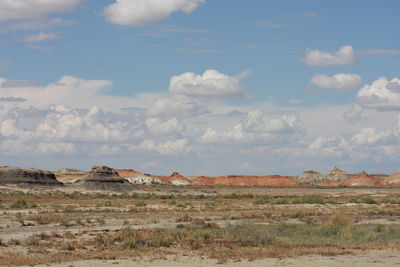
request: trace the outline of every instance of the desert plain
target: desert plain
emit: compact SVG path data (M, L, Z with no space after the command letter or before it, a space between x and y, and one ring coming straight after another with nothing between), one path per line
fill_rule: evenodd
M130 170L116 170L103 166L94 166L91 171L64 169L52 171L0 167L0 265L12 266L194 266L376 266L395 266L400 264L400 188L398 184L398 174L368 174L364 172L349 174L335 167L327 175L308 170L296 177L273 175L245 176L237 175L211 177L188 177L175 172L169 176L159 176L141 173Z

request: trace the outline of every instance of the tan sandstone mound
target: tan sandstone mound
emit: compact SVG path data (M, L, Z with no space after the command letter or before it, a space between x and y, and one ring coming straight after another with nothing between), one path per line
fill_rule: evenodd
M343 182L348 179L350 179L353 175L346 172L336 167L335 167L327 173L324 177L323 181L322 181L316 184L319 186L338 186Z
M74 185L90 190L98 190L111 191L124 192L129 191L134 189L135 187L124 178L118 175L116 171L109 167L105 166L93 166L87 177L81 180L77 181Z
M325 181L325 179L326 179L324 175L318 172L311 170L307 170L309 171L304 171L302 174L297 177L297 180L304 184L316 184Z
M194 178L192 181L197 185L223 185L244 186L294 186L299 185L299 181L296 180L290 177L285 176L273 175L252 176L236 175L231 175L227 176L211 177L206 177L202 176Z
M377 178L367 174L366 172L362 171L350 178L340 183L340 186L379 186L383 184L383 179Z
M18 168L12 167L4 166L0 168L0 184L29 185L57 186L62 185L56 178L52 172L37 169L29 168Z
M74 183L79 180L82 179L86 178L89 174L90 173L85 171L69 168L65 168L61 169L52 171L56 176L57 180L65 184L70 184Z
M337 181L341 182L352 177L352 175L336 167L331 170L330 170L326 176L326 180L330 180Z

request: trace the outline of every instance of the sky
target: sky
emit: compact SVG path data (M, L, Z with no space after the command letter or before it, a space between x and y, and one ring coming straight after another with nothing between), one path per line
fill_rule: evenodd
M186 175L261 174L295 175L310 169L325 173L336 166L349 172L392 173L400 171L400 19L398 15L399 0L341 0L331 1L309 0L0 0L0 165L54 169L69 167L87 170L93 165L106 165L116 168L128 168L151 174L167 174L177 171Z

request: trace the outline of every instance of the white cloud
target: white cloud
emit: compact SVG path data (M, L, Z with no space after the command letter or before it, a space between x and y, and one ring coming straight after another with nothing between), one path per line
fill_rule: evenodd
M116 2L105 8L104 13L107 20L112 23L124 25L142 25L163 20L175 12L182 11L188 14L196 9L200 4L205 2L206 0L131 0L116 0Z
M184 117L203 114L208 112L207 108L202 105L201 103L190 98L182 95L177 95L163 98L157 100L147 109L146 114L150 116L159 117L180 116L178 117L186 116Z
M355 123L363 121L367 119L367 117L362 113L364 113L364 109L358 105L356 104L354 105L352 105L351 108L343 113L343 116L347 122L351 123Z
M303 103L303 100L295 98L290 98L292 99L288 99L286 102L291 105L299 105Z
M60 37L56 34L51 32L47 33L41 32L40 33L33 35L26 36L26 37L22 39L24 42L29 43L42 42L44 41L57 39Z
M400 124L396 112L380 112L361 105L321 106L308 107L302 106L281 106L268 102L235 105L225 103L219 99L197 98L186 95L176 95L163 92L126 97L115 97L104 94L104 89L111 88L111 81L84 80L69 76L65 76L56 82L46 85L41 85L27 81L12 81L0 78L1 97L7 101L0 101L0 160L8 164L10 157L19 162L32 162L37 158L53 159L72 166L102 162L106 156L108 164L134 169L146 162L158 162L157 170L162 172L173 168L185 172L197 174L206 168L209 172L219 173L223 170L241 171L239 166L245 162L250 162L250 172L266 172L265 161L269 161L269 172L281 172L285 174L312 166L316 168L329 164L340 165L342 161L357 167L368 159L371 166L386 161L397 162L399 154ZM383 80L381 87L392 92L400 91L399 81L396 77L393 81ZM13 102L19 98L27 99L23 102ZM375 89L379 87L373 83Z
M146 139L139 144L135 146L132 147L133 150L150 151L156 151L161 154L164 155L171 155L180 154L188 151L188 142L186 139L168 140L164 142L162 142L156 143L155 141L148 139Z
M390 136L390 131L377 131L376 129L372 128L363 128L357 133L353 136L352 141L354 144L359 145L368 145L375 144L379 142L383 142L384 140Z
M38 147L39 152L46 154L73 154L76 152L76 148L75 144L71 143L40 143L39 142Z
M0 22L3 21L21 19L29 19L38 17L42 17L52 13L60 13L68 11L73 9L83 0L4 0L0 2Z
M400 78L394 78L389 81L386 77L381 77L373 82L371 85L366 85L359 91L357 96L357 100L360 105L365 108L374 109L382 111L396 110L400 110Z
M241 84L238 78L226 75L219 72L211 69L212 70L207 70L201 75L197 75L191 72L184 73L180 75L172 77L170 81L169 92L172 94L180 95L184 95L192 97L206 97L213 98L236 97L244 97L244 88Z
M347 143L340 139L335 137L327 138L320 136L310 143L310 145L304 150L304 155L313 157L322 158L342 158L347 151Z
M148 118L145 122L146 126L148 127L149 131L152 135L159 136L164 136L178 135L182 133L185 129L185 124L180 121L176 118L171 118L165 121L160 120L162 119L156 118Z
M321 89L335 89L339 91L349 91L357 89L360 89L363 84L363 80L362 80L361 76L360 76L356 74L347 74L342 73L331 76L325 75L316 75L314 76L310 79L310 83L316 86Z
M318 50L313 50L307 51L305 57L301 59L305 65L312 66L324 66L347 65L352 65L357 63L357 57L355 52L351 46L342 46L340 50L334 53L327 52L323 52Z
M234 126L232 130L227 132L220 132L212 128L208 128L201 137L203 142L208 143L228 142L248 143L267 142L265 143L274 142L280 142L286 139L288 134L289 135L301 129L301 122L296 115L284 115L280 117L269 118L260 110L252 110L245 115L241 122Z
M17 121L13 119L8 119L1 122L0 127L0 134L6 137L16 138L24 140L28 139L32 136L30 132L20 128L17 124Z
M95 142L115 142L128 141L132 130L129 126L127 122L122 122L106 120L101 118L103 111L96 107L89 110L87 114L83 115L79 114L77 110L72 110L63 106L56 106L51 108L51 114L48 114L38 126L36 132L37 138L45 140L62 141Z
M93 102L104 110L118 110L127 107L134 107L148 108L155 100L160 98L160 94L156 93L139 94L135 96L117 96L107 95L104 93L112 88L112 82L107 80L85 80L65 75L55 82L46 85L42 85L34 83L27 84L16 81L10 82L8 80L0 78L1 97L6 98L12 97L26 100L18 104L19 107L27 107L32 106L38 108L48 108L49 105L65 105L74 108L87 108L93 106Z

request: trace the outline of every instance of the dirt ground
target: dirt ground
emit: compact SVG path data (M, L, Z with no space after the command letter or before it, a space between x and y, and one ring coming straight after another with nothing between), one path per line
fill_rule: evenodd
M34 188L0 187L0 265L41 266L186 266L273 266L389 266L400 265L400 188L327 188L207 187L138 186L135 191L126 193L104 192L93 192L69 187L63 188ZM321 229L322 232L314 233L314 229Z
M54 267L62 267L66 266L75 267L100 267L113 266L126 267L130 266L145 267L185 267L189 265L193 267L214 266L221 266L244 267L251 266L255 267L276 266L305 267L303 266L316 267L326 266L335 267L367 267L371 266L378 267L400 266L400 256L397 251L369 251L367 252L359 252L355 255L323 256L317 255L313 255L279 259L280 258L270 258L250 261L246 260L226 263L222 264L216 260L203 258L183 257L176 257L165 260L134 259L128 260L107 260L109 261L96 260L78 261L70 263L54 264L38 265L38 267L43 267L47 266Z

